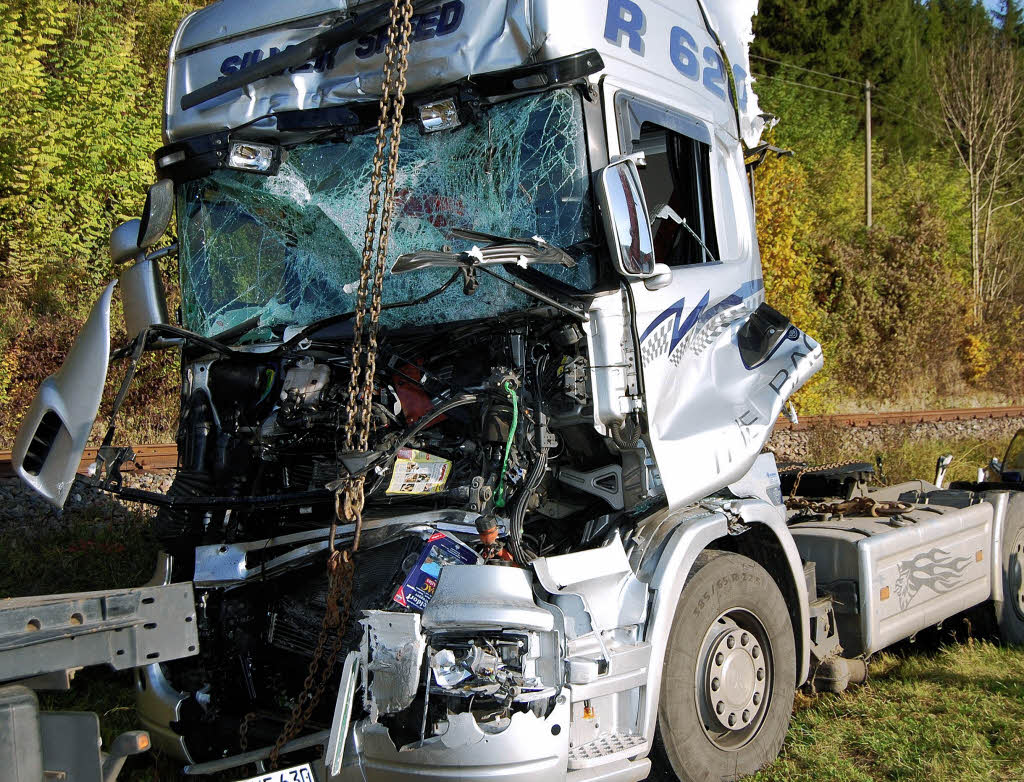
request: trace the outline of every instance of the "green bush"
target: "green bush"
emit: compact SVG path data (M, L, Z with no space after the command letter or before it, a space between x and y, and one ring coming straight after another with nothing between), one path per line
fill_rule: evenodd
M107 0L68 2L17 0L0 3L0 106L5 107L4 132L0 136L0 441L9 444L19 419L40 381L58 367L103 285L117 274L106 251L110 230L120 222L139 215L147 185L154 180L150 154L161 144L161 123L167 46L177 23L193 6L178 0ZM148 362L141 384L150 390L135 402L137 409L149 409L148 418L173 417L176 368L165 362ZM173 284L173 270L168 270L167 282Z

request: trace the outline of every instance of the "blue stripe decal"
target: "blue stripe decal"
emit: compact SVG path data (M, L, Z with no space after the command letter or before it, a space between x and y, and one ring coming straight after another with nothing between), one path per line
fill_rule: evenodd
M700 302L683 322L682 313L685 303L685 297L680 299L656 317L643 333L640 339L641 344L663 323L669 318L675 316L675 320L668 352L671 353L685 335L697 325L702 325L724 310L742 303L747 298L762 290L764 286L762 278L743 283L735 292L725 297L713 306L707 309L710 291L706 292Z

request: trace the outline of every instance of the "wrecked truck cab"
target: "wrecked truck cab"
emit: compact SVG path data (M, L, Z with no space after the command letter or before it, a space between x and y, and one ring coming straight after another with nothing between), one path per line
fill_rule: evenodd
M157 505L156 534L173 561L170 573L195 585L199 655L139 671L139 709L156 742L198 776L265 761L276 746L285 762L321 764L326 778L460 778L641 779L649 772L665 664L684 581L709 546L773 572L755 571L771 602L734 615L702 617L701 674L689 677L719 766L753 768L773 753L791 689L806 678L809 649L805 576L785 524L774 460L758 456L784 403L822 364L818 344L766 306L742 142L757 138L759 120L746 72L746 40L732 11L621 0L503 4L450 0L416 8L377 343L371 431L365 448L346 443L345 414L353 399L351 359L386 30L372 28L303 62L231 88L263 60L373 10L361 2L317 0L283 12L275 5L222 0L187 17L172 42L163 145L154 155L159 179L173 183L182 299L181 324L141 327L132 361L157 338L178 340L182 366L179 468L166 496L114 486L121 496ZM325 621L337 602L323 577L326 552L356 540L355 524L338 524L334 485L364 477L366 496L346 621L329 633ZM324 687L300 701L307 672L324 658L344 663ZM729 686L728 711L709 671L726 663L747 672ZM125 311L161 314L144 286ZM296 737L281 730L293 710L305 715L306 733Z

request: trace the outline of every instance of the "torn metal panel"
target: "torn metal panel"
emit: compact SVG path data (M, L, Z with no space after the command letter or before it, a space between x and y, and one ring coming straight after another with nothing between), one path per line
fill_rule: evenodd
M415 613L400 613L368 610L362 622L365 629L361 650L362 656L363 686L371 721L376 722L381 714L391 714L411 706L419 684L421 667L427 642L420 630L420 615Z
M551 631L554 625L554 618L550 612L536 605L527 572L518 568L494 566L488 567L469 565L448 565L442 570L435 593L423 613L423 628L429 630L457 630L495 628Z
M172 140L244 124L273 112L326 107L361 100L375 100L380 93L386 37L374 30L299 67L182 112L179 99L193 89L212 82L310 38L337 23L356 2L304 2L298 6L304 18L297 19L295 9L281 10L280 4L229 0L211 5L190 17L180 28L172 49L167 87L166 139ZM484 3L467 0L440 0L430 8L416 8L409 59L407 94L476 74L522 65L536 48L528 4L523 0Z
M62 507L69 493L93 424L97 415L106 379L110 349L110 309L115 282L111 282L100 297L60 369L43 382L18 430L12 454L12 464L19 477L46 500L58 507Z
M716 3L700 0L711 26L721 41L733 71L733 75L739 97L739 109L741 138L748 148L752 148L758 144L765 125L753 86L749 49L753 38L753 18L757 12L758 0L731 0L727 3Z
M686 287L674 285L660 291L636 295L648 418L654 454L662 471L667 498L672 509L681 508L741 479L751 469L787 399L824 365L820 344L793 325L763 363L748 368L737 348L737 334L764 298L763 280L747 277L756 265L745 263L696 266L686 271Z
M582 601L594 631L598 632L644 621L646 616L647 586L635 577L619 536L617 533L606 546L558 556L536 559L531 563L542 586L549 592L556 595L578 595Z

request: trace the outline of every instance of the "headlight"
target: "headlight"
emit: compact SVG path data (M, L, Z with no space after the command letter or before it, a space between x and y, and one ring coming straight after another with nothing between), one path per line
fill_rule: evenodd
M420 124L423 132L428 133L456 128L461 124L455 99L450 98L419 105Z
M281 159L281 148L275 145L247 142L233 142L230 147L227 165L230 168L262 174L275 174L280 165Z

